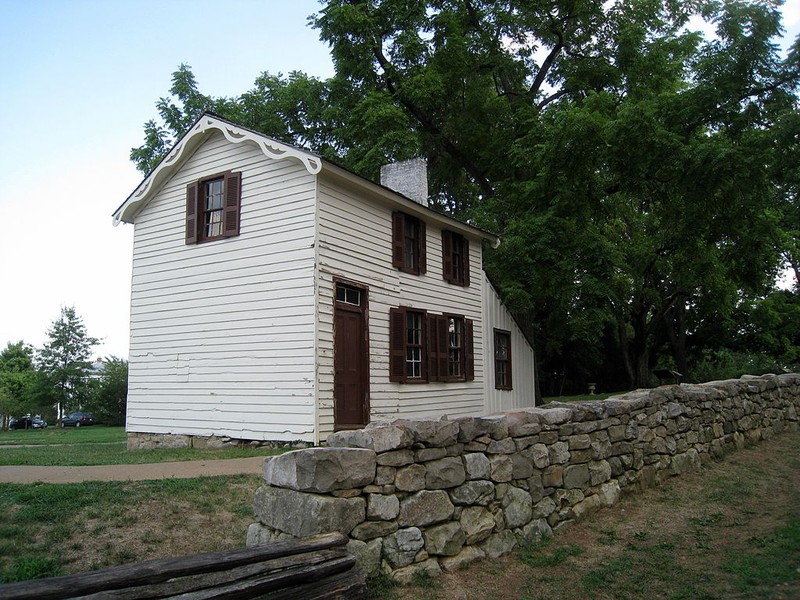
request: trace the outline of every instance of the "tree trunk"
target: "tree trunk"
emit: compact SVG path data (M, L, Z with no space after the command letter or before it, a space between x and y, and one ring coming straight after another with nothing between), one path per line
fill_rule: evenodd
M669 310L665 314L665 326L678 372L685 376L688 371L688 364L686 346L686 303L683 299L678 302Z

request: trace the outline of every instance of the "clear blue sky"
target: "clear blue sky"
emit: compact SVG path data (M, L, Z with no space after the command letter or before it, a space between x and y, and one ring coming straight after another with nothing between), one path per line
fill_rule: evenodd
M156 117L155 101L168 93L172 73L181 62L191 65L202 92L216 96L233 96L248 90L260 72L285 73L296 69L325 79L334 73L327 48L307 24L307 17L319 9L317 0L135 0L0 0L2 43L0 47L0 163L3 169L0 185L0 347L19 340L41 347L50 323L59 316L61 306L75 306L93 336L105 340L95 354L127 357L132 243L132 226L111 227L111 214L142 179L129 160L130 149L141 144L143 122ZM785 7L785 24L792 38L797 35L800 18L800 0L789 0Z

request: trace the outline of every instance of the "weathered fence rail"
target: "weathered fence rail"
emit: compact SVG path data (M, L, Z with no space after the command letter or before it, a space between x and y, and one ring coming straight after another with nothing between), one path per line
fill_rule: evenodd
M268 597L272 599L302 598L307 599L357 599L366 597L365 574L357 567L355 558L345 549L348 537L334 533L233 550L200 554L191 556L154 560L68 576L0 585L0 598L7 600L35 599L39 600L76 598L96 600L102 598L125 599L244 599Z

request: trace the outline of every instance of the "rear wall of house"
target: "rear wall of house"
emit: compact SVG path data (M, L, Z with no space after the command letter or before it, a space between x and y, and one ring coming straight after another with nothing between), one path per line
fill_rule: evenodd
M260 440L314 440L314 212L315 180L296 159L269 160L251 143L231 144L216 132L210 135L135 220L131 318L130 370L127 431L207 436L213 435ZM228 170L243 172L240 236L194 245L185 245L186 186L192 181Z

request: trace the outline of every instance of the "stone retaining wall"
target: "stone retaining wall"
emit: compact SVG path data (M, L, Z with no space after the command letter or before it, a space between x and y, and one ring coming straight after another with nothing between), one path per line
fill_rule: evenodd
M696 469L703 463L784 430L799 430L800 374L786 374L690 385L685 384L638 391L601 401L549 405L485 417L433 420L403 420L375 422L361 430L337 432L328 437L328 447L293 451L264 461L265 484L256 491L254 504L257 521L248 530L248 545L339 530L351 538L348 547L370 575L384 568L396 581L407 582L419 571L435 575L483 557L498 557L518 546L545 536L590 512L615 503L623 490L652 485L667 477Z

